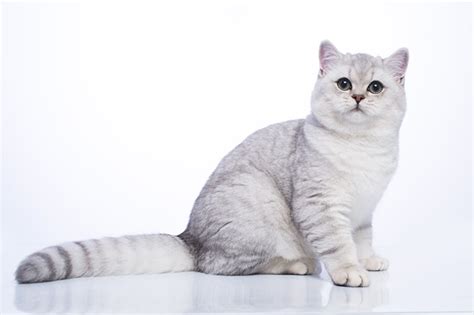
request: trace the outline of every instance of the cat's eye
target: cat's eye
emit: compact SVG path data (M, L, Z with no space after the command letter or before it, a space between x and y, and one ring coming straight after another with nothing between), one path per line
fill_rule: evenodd
M382 92L384 88L383 84L379 81L372 81L369 85L367 89L370 93L374 94L378 94Z
M352 85L350 80L348 78L342 77L344 78L341 78L336 82L339 89L343 91L347 91L351 89L352 89Z

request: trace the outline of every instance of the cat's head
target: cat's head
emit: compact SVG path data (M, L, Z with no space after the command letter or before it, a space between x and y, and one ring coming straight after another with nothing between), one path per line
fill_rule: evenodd
M312 96L312 113L321 124L331 130L344 133L369 133L384 129L389 132L399 128L405 112L406 106L404 85L405 74L408 62L408 50L404 48L398 50L387 58L375 57L365 54L343 54L338 51L335 46L328 41L323 41L320 46L319 54L320 64L320 72Z

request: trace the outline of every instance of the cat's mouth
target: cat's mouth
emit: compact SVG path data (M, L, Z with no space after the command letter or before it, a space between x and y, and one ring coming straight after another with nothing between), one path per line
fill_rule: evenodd
M351 114L353 112L358 112L363 113L365 112L361 109L360 104L356 104L355 107L350 110Z

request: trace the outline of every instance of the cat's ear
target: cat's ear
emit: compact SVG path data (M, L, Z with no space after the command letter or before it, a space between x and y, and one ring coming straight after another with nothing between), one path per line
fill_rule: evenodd
M397 80L403 85L404 83L405 74L408 64L409 56L408 49L404 48L400 48L394 53L388 57L383 60L383 62L386 67L395 78Z
M321 42L319 49L320 72L321 76L325 74L339 59L342 55L330 41L326 40Z

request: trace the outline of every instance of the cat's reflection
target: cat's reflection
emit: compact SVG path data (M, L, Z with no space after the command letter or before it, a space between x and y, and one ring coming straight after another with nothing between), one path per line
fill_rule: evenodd
M219 312L297 310L348 310L369 311L388 302L388 293L385 287L387 273L371 273L371 286L367 288L347 288L333 286L329 281L313 276L278 276L266 275L229 277L208 275L197 273L182 273L140 276L88 278L16 286L15 303L19 311L30 312L175 312Z

